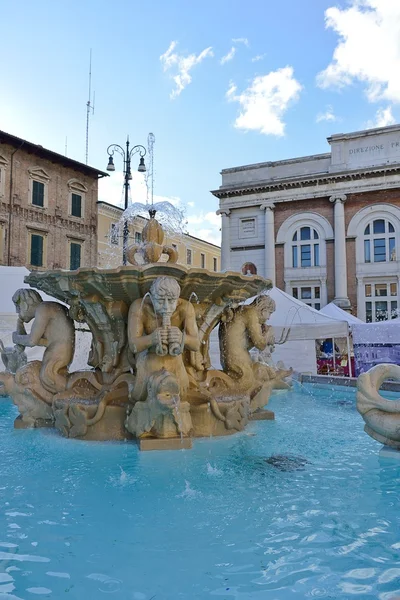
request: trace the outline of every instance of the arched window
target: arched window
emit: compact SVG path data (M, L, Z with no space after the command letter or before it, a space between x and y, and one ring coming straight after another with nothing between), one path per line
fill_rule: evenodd
M378 218L367 224L364 230L364 263L375 263L396 261L395 229L392 223L387 219Z
M296 230L292 237L292 268L305 267L312 267L321 265L320 264L319 248L320 249L318 232L314 228L307 226L303 226Z

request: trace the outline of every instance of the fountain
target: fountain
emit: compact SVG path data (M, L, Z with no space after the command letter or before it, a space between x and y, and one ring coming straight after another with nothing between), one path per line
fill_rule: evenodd
M164 231L151 208L149 221L143 231L143 243L129 247L127 254L130 265L110 270L87 268L71 271L32 272L25 280L33 289L18 289L13 297L18 315L17 328L13 335L17 358L9 363L14 366L0 374L1 394L10 396L20 411L14 427L55 427L66 437L90 440L115 440L136 439L141 449L191 448L193 437L229 435L242 430L250 418L273 418L273 412L263 410L274 387L284 387L289 372L251 358L250 349L255 348L261 351L274 344L272 328L265 323L275 308L273 300L262 292L272 287L271 283L257 275L247 276L237 273L218 273L177 265L177 251L164 245ZM92 343L88 361L91 369L68 373L74 355L75 333L74 321L87 324L92 334ZM209 335L218 325L222 370L213 369L209 356ZM46 347L42 361L27 362L22 349L38 345ZM63 302L44 302L36 290L40 290ZM243 302L254 295L256 300L246 306ZM24 325L30 321L32 325L28 334ZM166 256L168 262L158 262Z

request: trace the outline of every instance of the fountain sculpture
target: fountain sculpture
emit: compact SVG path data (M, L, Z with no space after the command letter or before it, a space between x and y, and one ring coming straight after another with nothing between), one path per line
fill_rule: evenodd
M243 429L250 418L273 417L273 412L259 410L267 404L272 388L288 385L283 380L291 373L251 359L250 350L255 347L260 351L274 344L272 328L264 324L275 308L273 300L261 292L271 287L270 282L258 276L245 276L238 273L216 273L201 269L189 269L176 263L177 251L164 245L164 233L152 210L143 234L143 243L129 248L127 254L131 266L108 270L82 268L76 271L32 272L25 280L32 287L49 294L67 305L56 302L44 302L36 289L20 289L12 296L19 317L13 339L22 361L0 375L1 393L10 396L20 411L14 427L56 427L64 436L92 440L137 439L142 449L191 447L192 437L232 434ZM92 334L92 343L88 361L92 369L68 373L73 358L75 341L74 321L87 324ZM216 370L210 365L209 340L211 332L218 324L222 370ZM46 347L42 361L27 362L22 349L37 345ZM249 306L242 303L256 294L256 298ZM24 327L30 321L32 325L28 334Z
M359 375L357 381L357 409L366 423L364 429L366 433L376 440L388 446L400 450L400 400L387 400L378 392L384 381L391 379L400 380L400 366L393 364L380 364L373 367L367 372Z

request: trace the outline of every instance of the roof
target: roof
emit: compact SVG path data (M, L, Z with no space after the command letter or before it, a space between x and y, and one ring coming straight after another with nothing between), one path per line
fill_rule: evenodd
M184 236L198 241L214 247L220 250L220 246L217 245L208 241L185 233ZM104 201L97 201L97 205L104 205L112 209L116 209L116 210L121 212L121 214L124 210L124 209L120 207ZM137 214L137 218L144 220L149 220L147 218Z
M0 130L0 144L9 144L19 149L23 149L36 155L49 160L55 162L82 172L90 176L99 178L108 176L108 173L99 170L95 168L45 148L42 146L28 141L8 133Z
M350 313L345 311L333 302L331 302L324 306L319 312L323 314L336 319L343 320L347 321L350 326L352 326L355 324L362 324L365 322Z

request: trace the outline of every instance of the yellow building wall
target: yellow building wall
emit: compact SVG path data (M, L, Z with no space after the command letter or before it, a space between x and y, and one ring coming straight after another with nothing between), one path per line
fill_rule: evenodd
M112 240L112 226L117 223L121 217L123 211L119 208L104 202L98 202L98 268L115 268L122 265L122 228L118 239ZM220 247L203 240L185 234L182 236L170 237L166 237L165 244L176 247L179 255L178 263L190 267L203 268L213 271L220 271L221 265L221 251ZM138 216L130 227L129 243L133 244L141 234L147 220ZM191 263L188 262L190 256L187 251L191 251ZM168 257L162 257L166 260Z

